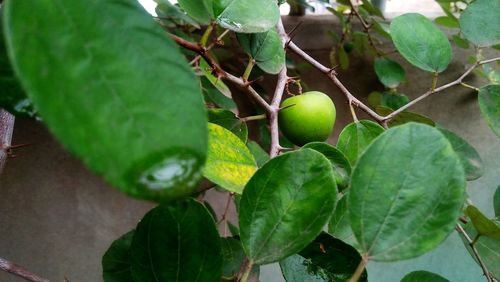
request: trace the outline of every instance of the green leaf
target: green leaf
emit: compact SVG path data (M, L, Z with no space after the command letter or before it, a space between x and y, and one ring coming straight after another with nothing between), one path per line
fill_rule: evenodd
M127 194L138 198L160 201L183 197L192 193L195 189L206 154L207 140L206 117L200 90L194 82L196 78L176 45L136 1L121 0L112 2L45 0L7 1L4 7L4 21L10 55L17 74L44 121L59 140L91 168Z
M227 129L237 136L245 143L246 143L248 136L248 129L246 123L242 122L233 112L227 110L219 109L208 109L208 118L209 122L219 125Z
M207 103L212 103L217 106L224 109L229 110L233 110L237 108L237 107L234 101L223 94L216 88L215 88L209 80L205 77L201 77L201 83L205 101Z
M376 73L379 79L386 87L391 88L396 88L400 83L404 81L405 77L405 71L402 66L398 63L389 59L384 58L380 58L375 60L374 67Z
M382 98L381 105L389 108L393 110L396 110L400 108L409 103L409 99L406 95L398 93L392 92L384 92L382 96Z
M351 226L361 248L373 261L392 261L412 258L424 254L439 245L452 231L461 213L461 209L465 199L465 190L466 184L463 169L459 159L448 140L435 128L417 123L408 123L388 130L374 141L360 158L352 174L350 190L348 196L348 206Z
M436 125L434 121L431 119L425 116L415 113L407 111L403 111L394 117L389 123L389 127L392 127L405 124L411 122L415 122L425 124L432 126ZM391 114L394 110L390 108L382 106L378 106L377 108L376 106L376 112L380 114L385 116Z
M242 141L230 131L216 124L209 124L209 146L206 164L203 170L203 175L211 181L225 189L231 192L241 194L245 186L257 169L254 157Z
M135 230L132 230L122 236L113 242L104 255L102 259L103 277L104 282L133 282L132 276L130 268L130 247L132 243L132 239L134 235Z
M241 245L240 241L230 237L225 238L221 238L222 247L223 263L222 277L226 279L230 279L236 277L240 270L241 265L245 258L245 254Z
M271 74L278 74L285 64L285 52L282 46L282 42L275 28L263 33L241 34L237 34L238 41L242 47L256 62L259 67L264 71Z
M238 226L237 226L233 224L229 221L227 221L227 223L230 233L231 231L232 236L239 236L239 230ZM235 207L236 205L236 199L235 201Z
M481 112L483 117L487 122L490 127L496 135L500 137L500 85L489 85L481 88L479 92L479 104Z
M349 68L349 66L350 62L349 57L344 48L339 48L338 51L338 58L340 63L341 69L345 70Z
M475 246L487 269L492 274L495 279L500 279L500 241L498 240L483 236L476 240ZM464 228L470 238L474 238L477 236L477 232L471 223L468 223ZM462 235L461 237L463 242L470 254L479 265L480 265L472 251L468 242Z
M484 169L482 160L478 153L467 141L463 139L459 136L452 132L443 128L438 128L441 132L448 140L459 157L464 169L466 176L467 180L471 181L480 178L484 173Z
M213 0L213 10L218 24L223 27L239 33L256 33L268 31L276 25L280 16L280 12L276 0L254 0L250 1L246 0Z
M33 117L37 114L33 107L31 100L27 98L25 93L15 75L8 57L3 33L2 14L2 10L0 10L0 88L3 92L0 96L0 107L17 116Z
M250 141L246 144L248 148L255 158L257 163L258 167L262 167L270 158L268 154L259 144L254 141Z
M383 14L378 7L374 6L370 1L371 0L362 0L362 6L369 14L377 16L383 19L385 19Z
M454 43L459 47L464 49L468 49L470 47L469 42L465 39L464 39L459 35L453 35L452 38Z
M337 282L349 281L361 261L361 257L357 250L345 243L323 232L309 245L297 254L280 261L280 266L283 274L287 282L328 282L332 281ZM367 273L365 269L358 281L363 282L367 281Z
M167 0L153 0L158 4L154 11L158 14L158 19L164 24L177 24L175 23L182 24L188 24L193 26L199 29L200 27L198 23L194 19L187 15L177 6L171 3Z
M421 270L419 271L415 271L407 274L401 281L402 282L451 282L447 279L446 279L439 275L431 272Z
M254 175L245 188L241 199L239 212L240 232L243 247L250 261L255 264L265 264L278 261L299 251L309 244L320 232L329 219L334 210L337 191L330 162L321 154L311 149L304 149L294 152L283 154L269 161Z
M391 35L397 49L406 60L415 66L426 71L439 73L445 70L450 62L452 57L452 53L451 46L445 34L428 19L420 14L410 13L396 17L391 24Z
M454 17L445 16L442 16L435 18L434 22L445 27L452 28L459 28L459 24L458 20Z
M131 246L131 269L134 281L219 281L222 274L222 263L221 242L212 217L202 204L192 199L181 202L177 202L170 205L161 205L148 212L137 226Z
M500 217L500 186L498 186L495 192L494 197L494 206L495 216Z
M382 93L378 91L372 91L368 96L368 104L373 107L376 107L382 105L383 99L383 93Z
M498 240L500 240L500 225L496 222L487 218L484 214L480 212L478 208L470 205L466 208L465 213L471 220L477 232L477 234L482 235Z
M199 67L206 79L227 98L232 98L232 95L230 90L228 86L219 78L212 74L212 69L208 64L203 58L200 58L199 65Z
M357 241L351 228L348 214L347 203L348 198L346 193L339 201L336 208L334 213L331 218L328 225L328 233L341 240L353 246L357 247L358 245Z
M466 39L480 47L485 47L494 45L500 43L500 21L499 13L500 9L500 0L476 0L470 4L461 15L459 20L462 33Z
M340 134L338 139L337 146L338 150L342 152L346 156L352 166L356 163L359 157L364 151L369 144L379 135L385 131L381 126L374 122L367 120L361 120L361 121L352 123L348 125L344 128Z
M322 142L313 142L305 145L301 148L307 148L312 149L321 153L329 160L331 164L333 169L333 173L338 187L340 191L346 189L349 184L349 182L351 171L351 166L349 162L344 154L334 147L326 143Z
M390 27L388 24L379 22L375 22L373 25L373 30L378 34L381 36L385 37L387 39L392 39L391 35L390 34Z
M180 6L187 14L200 23L205 25L210 24L213 17L213 12L211 8L212 2L211 0L177 0ZM159 1L163 2L164 0L154 0L158 3Z

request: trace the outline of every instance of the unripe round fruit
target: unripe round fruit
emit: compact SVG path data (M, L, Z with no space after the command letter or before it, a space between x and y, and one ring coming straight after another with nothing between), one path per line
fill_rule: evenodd
M336 117L336 110L333 101L324 93L316 91L311 91L286 99L281 105L282 110L279 113L279 123L282 133L293 143L299 146L316 141L325 141L329 136L332 133Z

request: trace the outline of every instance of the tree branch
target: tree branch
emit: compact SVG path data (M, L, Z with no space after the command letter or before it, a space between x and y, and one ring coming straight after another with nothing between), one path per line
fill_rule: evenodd
M296 54L321 72L328 76L331 81L337 86L348 100L349 103L356 106L365 112L382 125L386 124L397 115L431 95L442 91L451 87L459 84L477 67L484 64L500 61L500 57L479 61L472 66L456 80L432 90L426 92L404 106L386 116L382 116L378 114L355 97L342 83L338 78L336 72L332 69L328 68L313 58L301 49L293 41L288 41L288 49Z
M269 113L269 117L271 136L271 145L270 154L271 158L272 158L278 155L282 148L279 142L279 130L278 115L280 108L281 101L283 97L284 92L289 79L287 72L287 68L285 63L283 67L279 73L277 83L273 97L271 105L271 110ZM282 42L282 47L285 48L285 45L288 39L288 35L287 35L282 22L281 18L280 18L277 25L277 30Z
M11 143L13 130L14 126L14 116L8 112L0 108L0 174L1 174L5 165L6 161L8 157L8 152L11 147Z
M479 254L476 248L474 242L460 224L457 224L456 229L459 233L461 235L465 238L472 250L474 255L479 263L488 282L493 282L490 273L487 268Z
M461 75L458 79L449 83L436 88L433 91L432 89L426 92L410 102L402 107L383 118L384 121L388 121L395 117L395 116L413 106L424 99L433 94L441 92L453 86L460 85L465 78L477 67L481 65L493 62L500 60L500 56L496 58L494 58L477 62L465 71L465 73Z
M34 274L22 267L13 263L2 258L0 258L0 270L2 270L20 277L28 281L35 282L51 282L47 279L45 279L40 277L35 274Z

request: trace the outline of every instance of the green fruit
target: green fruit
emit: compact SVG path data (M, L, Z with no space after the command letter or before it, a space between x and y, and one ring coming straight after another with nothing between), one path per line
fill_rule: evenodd
M281 106L282 109L279 113L279 122L280 128L285 137L295 144L301 146L310 142L319 141L325 141L332 132L336 117L336 110L333 101L324 93L316 91L312 91L286 99Z

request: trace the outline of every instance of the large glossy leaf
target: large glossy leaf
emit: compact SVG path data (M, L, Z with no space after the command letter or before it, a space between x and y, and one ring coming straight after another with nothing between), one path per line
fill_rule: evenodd
M265 264L278 261L299 251L310 243L320 232L329 219L334 210L337 191L330 162L320 153L310 149L304 149L281 155L269 161L254 175L245 188L240 204L239 212L240 234L244 249L250 261L255 264Z
M287 282L341 282L348 281L353 275L362 258L357 250L345 243L323 232L310 244L297 254L280 261L280 266L283 274ZM363 282L367 281L367 274L365 269L358 281Z
M210 282L219 281L222 275L222 258L220 238L213 219L203 204L191 199L181 202L177 202L171 205L162 205L148 212L138 225L134 235L131 247L131 271L135 281L203 281Z
M441 72L445 70L450 62L452 57L452 53L451 46L445 34L428 19L422 15L414 13L409 13L396 17L391 24L391 36L396 47L402 56L412 64L417 67L426 71L433 72Z
M219 109L208 109L208 119L210 123L216 124L221 126L227 129L237 136L241 139L243 143L246 143L248 136L248 129L246 123L242 122L233 112L227 110Z
M230 131L218 125L209 123L209 146L206 164L203 170L203 175L211 181L217 184L228 191L241 194L245 186L257 169L255 159L246 146L239 138Z
M276 25L280 16L280 12L276 0L254 0L250 1L246 0L213 0L213 10L218 24L223 27L240 33L257 33L267 31Z
M400 83L404 81L405 77L405 71L402 66L398 63L389 59L384 58L380 58L375 61L374 66L375 72L380 80L386 87L393 88L397 87Z
M130 267L130 248L135 230L132 230L119 238L113 242L102 258L103 278L104 282L133 282Z
M468 206L465 211L466 215L470 218L476 230L479 235L483 235L500 241L500 226L495 220L491 220L486 217L477 207L473 206Z
M323 154L330 162L332 166L334 175L339 191L346 189L349 184L349 180L351 172L351 166L349 162L344 154L334 147L326 143L322 142L313 142L305 145L301 148L307 148L315 150Z
M416 123L409 123L389 130L374 141L360 158L352 174L348 201L349 215L352 229L362 249L372 260L383 261L391 261L412 258L431 250L441 243L453 229L460 215L465 196L465 175L459 159L448 140L436 128Z
M459 20L462 33L464 37L479 47L491 46L500 43L500 21L499 13L500 9L500 0L476 0L469 5L461 15Z
M480 89L479 96L479 104L483 117L487 122L490 127L496 135L500 137L500 85L488 85Z
M361 121L352 123L345 127L340 134L338 139L337 146L338 150L342 152L348 159L353 166L359 157L364 151L369 144L379 135L384 132L384 129L378 124L368 120L361 120Z
M257 65L264 71L271 74L278 74L285 64L285 52L282 46L282 42L275 28L264 33L242 34L238 34L238 39L243 49L255 60Z
M467 180L474 180L480 178L484 173L484 169L482 160L477 151L466 141L459 136L452 132L443 128L438 128L441 132L448 140L459 157L462 164L463 165Z
M135 197L159 201L168 200L191 194L195 188L206 153L207 141L206 116L200 91L194 82L196 78L175 44L135 0L99 1L26 0L22 1L8 1L5 5L5 28L9 50L15 70L44 121L61 142L94 170L123 191Z
M477 251L481 257L488 270L493 276L496 280L500 279L500 241L495 239L484 236L480 236L477 240L475 244ZM476 231L472 224L473 223L468 223L464 228L470 238L474 238L478 235ZM478 264L479 264L469 245L468 241L462 236L462 240L470 254Z
M328 233L341 240L353 246L357 247L357 242L353 232L351 228L348 213L347 202L348 198L345 194L338 202L335 211L330 220L328 224Z
M202 24L209 24L213 17L212 2L211 0L178 0L180 7L190 16ZM157 1L159 0L154 0Z
M405 124L411 122L415 122L425 124L432 126L436 125L434 121L428 117L423 115L412 112L407 111L403 111L397 115L391 120L388 122L389 127L392 127ZM391 114L394 110L388 107L381 106L377 106L379 107L376 107L376 112L380 114L385 116Z
M420 270L421 271L416 271L409 273L402 278L401 282L451 282L447 279L446 279L439 275L431 272Z

